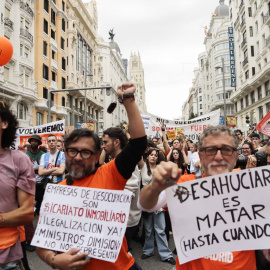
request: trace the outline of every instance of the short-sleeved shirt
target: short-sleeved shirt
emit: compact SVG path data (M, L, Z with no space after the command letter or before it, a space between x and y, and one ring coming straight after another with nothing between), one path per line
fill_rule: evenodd
M58 154L59 150L58 149L54 155L50 154L50 152L48 152L42 155L41 158L40 163L40 167L43 167L47 169L51 169L55 167L55 163L56 163L56 167L60 167L60 164L65 164L65 156L64 152L60 151L59 156ZM62 175L57 175L56 179L58 180L54 181L53 182L57 183L61 182L64 178L64 174ZM47 176L50 178L52 178L52 176ZM56 160L57 157L57 162Z
M26 154L16 150L11 150L7 149L3 154L0 154L0 170L1 174L0 181L0 213L6 213L14 210L18 208L17 193L18 188L31 195L35 195L35 174L31 163L29 158ZM22 255L19 238L19 232L16 227L10 227L8 228L0 228L0 263L4 263L20 259ZM4 237L8 235L11 237Z
M41 156L46 153L40 150L36 153L35 154L30 151L28 151L27 150L26 155L29 156L30 160L35 171L36 178L36 182L41 182L42 176L41 178L38 174L38 171L36 170L35 169L39 167L40 163Z
M73 182L73 186L80 186L82 187L97 188L115 190L123 190L125 186L127 181L119 172L117 168L115 163L115 159L100 167L96 172L96 173L89 176L81 180ZM124 238L120 251L119 255L115 263L105 261L92 258L89 263L82 270L99 270L103 269L116 270L128 270L135 262L133 257L127 253L127 243L125 237ZM66 180L65 180L58 184L62 185L66 185Z

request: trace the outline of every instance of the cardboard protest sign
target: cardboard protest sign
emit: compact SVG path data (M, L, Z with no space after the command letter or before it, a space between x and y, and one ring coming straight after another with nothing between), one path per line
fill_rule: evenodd
M151 116L147 115L141 115L144 125L145 131L147 131L151 128L150 127Z
M171 219L175 244L180 264L203 257L222 252L247 250L260 249L266 249L270 248L270 199L269 195L270 189L270 166L266 166L248 170L244 170L195 180L172 186L166 190L167 202Z
M56 139L61 139L61 136L63 136L65 132L65 120L59 120L61 121L57 121L38 126L22 128L18 128L16 133L16 137L15 146L17 150L18 145L25 145L28 141L29 138L33 135L37 135L41 136L42 144L47 145L47 137L49 134L53 134L58 138Z
M151 114L147 114L149 115L151 120L150 123L150 128L146 131L147 135L154 136L157 132L161 132L160 123L164 123L166 130L167 131L173 130L177 132L180 128L181 129L180 133L178 131L176 136L180 136L180 134L182 131L190 140L197 141L199 136L204 130L204 129L210 125L219 125L220 115L220 110L216 110L209 113L186 121L178 120L168 120Z
M89 257L111 262L115 262L119 254L125 232L128 219L132 192L128 191L122 191L98 189L48 184L46 190L42 204L38 224L31 244L36 246L63 252L67 252L72 248L76 248L80 249L84 252L88 252Z
M175 131L176 130L171 130L167 132L168 139L171 140L175 139L176 138Z

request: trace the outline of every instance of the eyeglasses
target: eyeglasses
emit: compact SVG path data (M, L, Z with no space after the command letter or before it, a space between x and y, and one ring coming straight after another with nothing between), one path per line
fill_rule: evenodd
M67 148L66 151L67 156L72 157L70 158L75 158L79 152L81 156L84 159L90 159L92 155L96 154L90 150L84 150L86 149L80 150L78 150L74 148Z
M207 156L214 156L216 155L218 150L220 150L222 155L225 156L231 156L237 149L233 147L228 146L224 146L221 148L210 146L212 147L207 147L203 148L203 150Z

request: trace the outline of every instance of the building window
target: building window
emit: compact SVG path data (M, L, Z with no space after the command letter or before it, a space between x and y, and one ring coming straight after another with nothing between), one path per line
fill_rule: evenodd
M41 113L37 112L36 115L36 125L42 125L43 123L43 115Z
M17 115L18 119L26 120L26 106L22 103L18 103L17 106Z
M252 104L255 103L255 93L253 90L251 93L251 102Z
M245 79L248 79L249 77L249 71L248 69L245 73Z
M260 85L257 89L258 96L258 100L262 99L262 94L261 87Z
M251 55L253 58L255 54L254 51L254 46L251 46Z
M55 31L51 29L51 38L55 40Z
M43 55L47 56L47 42L45 41L43 41Z
M56 14L51 8L51 22L54 26L56 23L55 24L56 21Z
M249 106L249 96L247 94L245 98L246 102L246 106Z
M62 18L62 29L65 33L66 26L65 23L65 19Z
M252 76L256 75L255 74L255 67L252 67Z
M44 99L48 99L48 89L45 87L43 87L43 97Z
M65 11L65 3L66 2L62 1L62 10Z
M49 70L48 65L47 67L44 63L43 65L43 78L48 81L49 79Z
M52 71L52 81L56 82L56 73Z
M253 37L253 27L251 26L249 27L250 37Z
M244 107L243 97L240 101L241 105L241 111Z
M49 12L49 0L44 0L44 9L48 14Z
M269 81L266 81L265 84L265 95L266 97L270 95Z
M65 46L65 42L64 38L61 37L61 49L63 49L64 51L65 47L64 44Z
M66 70L66 59L62 57L62 70Z
M249 17L252 17L252 8L250 7L248 7L248 13Z
M65 107L66 106L65 101L65 97L62 97L62 106Z
M44 23L43 28L44 34L45 32L48 36L48 21L44 19Z
M62 77L62 89L66 89L66 79Z

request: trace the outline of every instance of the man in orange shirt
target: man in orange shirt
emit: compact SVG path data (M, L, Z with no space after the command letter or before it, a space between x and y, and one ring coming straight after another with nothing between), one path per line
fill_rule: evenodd
M211 176L231 172L235 166L238 155L237 150L238 142L238 138L232 133L230 129L225 126L213 126L205 129L199 140L199 155L205 176ZM217 254L191 261L181 265L177 262L176 270L226 270L233 269L256 270L256 266L255 251L248 251L226 252L222 254ZM177 165L170 162L162 163L156 167L151 184L144 188L141 192L139 206L141 206L142 210L155 211L156 208L160 208L162 204L166 203L165 189L173 184L170 180L178 181L179 177L181 173L178 168ZM185 181L185 179L182 180L180 176L180 181ZM230 259L228 260L224 259L225 257Z
M123 190L127 181L130 177L146 148L146 138L144 126L141 118L140 113L134 100L134 94L136 90L135 86L130 83L126 83L118 87L119 102L123 103L129 119L129 127L131 139L125 148L111 161L97 169L96 166L99 161L100 143L98 136L89 130L85 129L75 130L66 138L64 143L66 156L66 168L69 174L68 178L60 183L62 185L69 185L93 188L97 188L115 190ZM124 238L119 255L115 263L105 261L93 258L89 260L84 260L86 253L77 254L80 250L73 248L67 252L59 254L51 250L41 248L37 248L38 255L47 263L55 269L76 270L82 269L85 270L98 270L102 269L119 270L140 270L141 268L137 265L132 256L127 253L127 244Z

